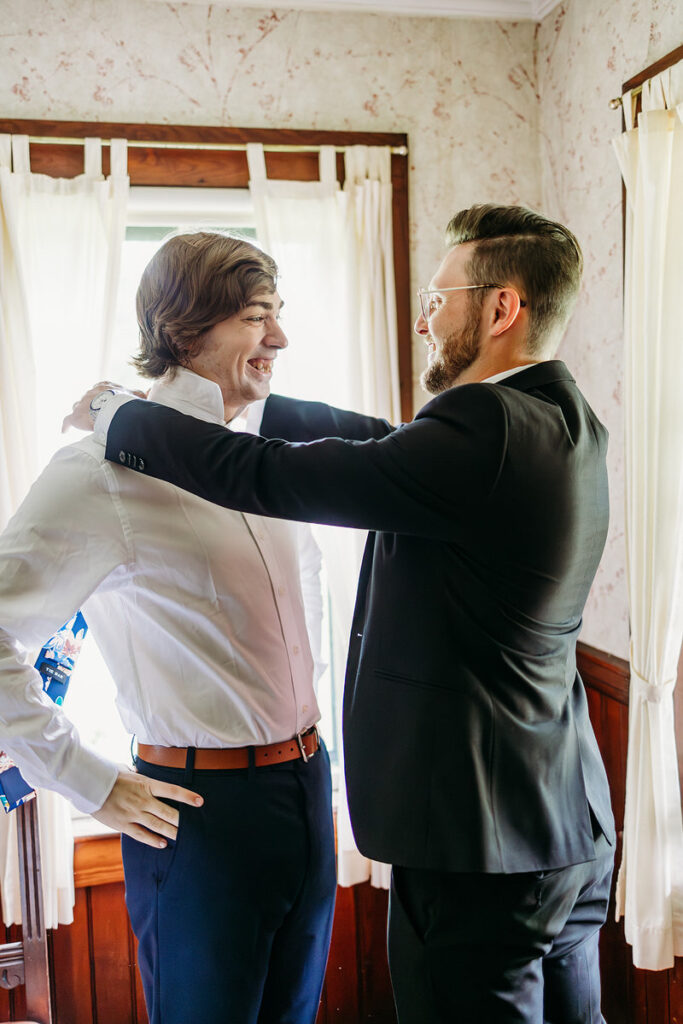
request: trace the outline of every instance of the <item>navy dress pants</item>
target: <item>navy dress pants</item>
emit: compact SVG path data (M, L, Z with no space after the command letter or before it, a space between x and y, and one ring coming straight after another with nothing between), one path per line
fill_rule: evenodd
M323 744L308 764L300 760L244 770L201 770L164 768L137 759L136 770L147 776L190 788L205 797L202 808L179 804L180 817L177 840L161 850L122 836L127 908L138 943L138 960L151 1024L314 1024L323 983L333 919L336 882L329 757Z
M553 870L515 874L452 873L395 867L392 873L389 926L389 959L399 1024L602 1024L598 948L599 931L607 914L614 851L601 833L596 840L596 860Z

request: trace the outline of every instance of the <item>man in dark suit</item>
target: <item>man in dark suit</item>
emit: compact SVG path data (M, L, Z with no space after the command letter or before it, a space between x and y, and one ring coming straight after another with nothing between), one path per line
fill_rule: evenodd
M369 529L349 650L344 707L345 758L351 818L359 848L366 856L393 864L389 933L390 964L400 1023L451 1022L462 1024L595 1024L601 1020L597 944L608 901L615 838L607 783L574 657L582 612L605 542L608 514L605 458L607 435L563 363L552 358L578 294L582 263L578 242L565 227L520 207L477 206L456 214L448 228L449 251L421 298L416 330L429 345L429 364L421 380L434 396L409 424L398 426L329 407L271 397L266 404L261 434L304 444L239 435L147 403L112 397L95 430L107 434L107 456L229 507L263 515Z

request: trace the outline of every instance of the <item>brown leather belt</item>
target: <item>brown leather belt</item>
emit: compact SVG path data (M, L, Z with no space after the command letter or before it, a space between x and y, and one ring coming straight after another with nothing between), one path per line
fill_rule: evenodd
M300 759L306 762L319 750L320 743L317 725L298 735L290 740L252 747L228 748L195 748L194 768L200 770L244 769L249 767L249 752L253 749L254 765L258 767ZM166 767L185 768L188 748L184 747L168 747L138 743L138 755L143 761Z

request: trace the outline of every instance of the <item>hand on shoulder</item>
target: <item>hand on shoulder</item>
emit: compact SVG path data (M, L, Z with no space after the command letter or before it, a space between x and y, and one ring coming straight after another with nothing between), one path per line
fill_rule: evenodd
M71 413L64 418L61 429L63 433L71 427L82 430L92 431L97 410L98 402L98 397L104 393L124 392L145 399L148 393L140 390L128 391L120 385L107 381L101 381L88 390L84 395L73 404Z

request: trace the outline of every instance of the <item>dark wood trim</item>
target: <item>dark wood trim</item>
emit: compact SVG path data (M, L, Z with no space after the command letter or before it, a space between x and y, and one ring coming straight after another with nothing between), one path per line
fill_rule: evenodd
M683 59L683 43L672 51L632 77L622 85L622 94L632 89L644 84L644 82L672 66Z
M235 127L9 119L0 119L0 132L50 138L125 138L132 141L233 144L238 145L255 142L271 145L319 146L382 145L407 148L409 138L403 133L397 133L244 128ZM246 152L242 150L160 149L151 146L128 149L128 168L131 185L246 188L249 180ZM401 420L412 420L412 331L410 290L408 188L408 162L405 156L393 154L391 161L393 204L393 248L396 295ZM39 143L30 145L31 168L37 172L56 177L74 177L83 172L83 151L76 145ZM312 181L318 179L318 156L316 148L294 152L265 152L267 175L271 179ZM344 182L343 154L337 154L337 172L340 183ZM103 149L103 174L109 174L109 149Z
M244 144L254 142L273 145L317 146L324 145L346 146L355 145L376 145L408 146L406 133L360 132L341 130L310 130L251 128L216 126L172 125L140 123L61 121L0 118L0 133L21 134L59 138L75 138L98 137L107 139L120 138L136 141L171 141L205 143Z
M608 697L628 706L629 697L630 667L627 661L580 642L577 646L577 664L579 672L585 684L599 691Z
M242 146L250 142L260 142L265 145L311 147L294 152L266 151L268 177L285 180L318 180L318 146L383 145L407 148L407 136L402 133L388 133L228 128L217 126L155 125L151 124L0 119L0 133L18 134L55 139L98 137L104 139L125 138L131 141L194 144L224 144ZM163 149L143 147L130 149L128 154L129 174L132 185L247 188L249 181L246 150ZM36 172L61 177L72 177L83 172L83 153L79 146L56 142L31 144L31 166ZM395 154L392 158L393 184L399 196L404 189L406 157ZM344 183L343 154L338 154L337 167L339 182ZM103 173L109 173L109 153L106 145L103 154Z
M408 162L403 156L391 155L392 173L393 251L396 299L399 376L401 418L404 423L413 419L412 348L413 333L411 317L409 249L408 178Z

